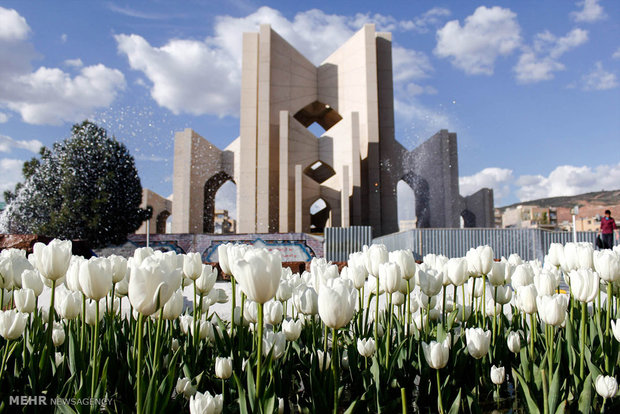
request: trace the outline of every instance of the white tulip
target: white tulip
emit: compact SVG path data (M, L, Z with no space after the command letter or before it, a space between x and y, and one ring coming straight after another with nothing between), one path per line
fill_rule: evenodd
M410 280L415 276L416 272L417 265L414 258L411 250L398 250L389 252L389 261L396 263L400 267L401 275L404 280Z
M550 263L553 267L559 267L564 259L564 246L559 243L551 243L549 247L548 254L546 258L546 262Z
M288 320L290 321L284 320L282 323L282 331L285 335L288 341L296 341L299 337L301 333L302 327L302 322L299 318L298 320Z
M367 271L366 271L365 267L355 264L343 268L341 272L341 277L347 279L351 280L355 288L359 290L364 287L367 275Z
M215 374L217 378L223 379L227 379L231 377L233 368L232 363L232 359L224 357L224 358L220 357L216 357L215 368Z
M331 361L331 357L329 353L325 353L321 350L317 350L317 361L320 372L321 371L329 369Z
M22 288L22 275L24 271L33 270L34 268L27 259L25 251L18 249L10 248L2 251L0 254L0 287L9 288L15 286L18 288ZM2 280L4 280L4 286L2 286Z
M464 258L453 258L448 260L447 267L447 271L448 277L453 285L460 286L467 282L469 275L467 271L467 260Z
M202 259L200 253L194 252L183 255L183 272L186 277L191 280L195 280L200 277L202 273L203 267Z
M84 262L79 266L79 282L82 292L89 298L95 300L99 300L105 297L112 288L112 275L110 262L105 258L100 258L96 257Z
M424 294L430 297L437 295L441 290L443 286L443 275L435 270L431 269L425 271L420 268L417 274L417 283Z
M608 283L620 281L620 255L614 251L606 249L599 251L593 251L593 260L595 269L601 279Z
M143 261L148 257L152 256L154 254L154 250L152 248L148 247L141 247L143 248L138 248L134 251L133 260L133 265L138 266L140 266L142 262Z
M21 313L14 309L11 310L3 311L0 310L0 335L7 340L13 340L19 338L24 332L28 319L28 314Z
M543 270L540 274L534 277L534 283L536 287L538 295L551 295L555 294L557 289L559 285L558 281L554 274Z
M441 342L431 341L429 345L425 342L422 342L422 346L425 359L429 366L433 369L439 369L444 368L447 364L449 358L450 342L450 337L448 336Z
M72 253L72 244L70 240L64 241L54 239L47 246L43 243L36 243L33 247L33 252L37 268L43 277L51 281L58 280L64 277L69 266Z
M469 328L465 330L467 348L470 355L475 358L479 359L485 356L488 352L490 344L491 336L491 331L485 331L480 328Z
M298 310L305 315L316 315L318 312L318 296L314 288L310 287L304 287L302 286L295 292L294 297L295 305Z
M487 245L470 249L466 254L466 258L468 263L468 269L469 273L475 276L486 275L490 272L492 267L493 261L493 251L491 247Z
M493 296L496 301L499 305L503 305L508 304L511 300L513 295L513 291L509 285L499 286L493 289ZM496 293L495 291L496 288Z
M579 269L570 271L571 293L575 299L581 302L592 302L597 295L599 288L599 278L598 274L590 269Z
M599 375L596 379L595 384L595 388L598 394L605 399L612 398L616 396L618 389L618 385L617 381L615 377L609 376L605 376Z
M358 338L357 343L357 349L360 355L364 357L372 357L376 351L376 347L375 342L373 338L361 339Z
M134 309L145 316L149 316L161 308L170 298L175 291L180 287L181 281L181 276L179 272L165 265L164 261L153 255L145 258L140 265L132 264L130 278L128 286L128 293L129 299Z
M388 261L389 259L389 254L385 245L379 244L374 244L365 249L365 263L368 273L376 277L379 276L379 265Z
M74 319L81 314L82 306L82 293L68 290L62 285L56 289L56 298L54 304L54 308L59 315L64 319L70 320ZM46 310L45 306L42 310ZM44 318L45 321L48 318Z
M566 311L568 304L568 296L561 294L555 294L551 296L547 295L537 297L537 307L539 316L544 323L555 326L559 326L563 324L566 317Z
M196 394L196 388L192 386L191 381L189 378L185 377L183 378L178 378L175 389L176 389L177 394L180 394L179 395L183 394L185 398L189 398Z
M280 332L274 332L270 330L265 331L262 339L263 343L263 355L267 356L271 351L273 359L279 359L283 355L286 348L286 337L284 333Z
M18 290L14 291L13 296L15 306L19 312L26 313L33 313L37 305L36 301L36 297L33 290L25 288Z
M83 262L84 263L88 261L80 256L72 256L70 262L69 266L66 273L65 282L66 287L70 290L78 292L82 292L79 279L80 275L80 268Z
M60 323L54 322L52 333L52 340L55 347L58 347L63 345L65 341L65 331L63 325Z
M293 293L293 287L289 280L281 280L277 290L276 293L276 299L280 302L285 302L291 298Z
M115 255L110 255L108 258L111 267L112 273L112 277L113 283L118 283L124 278L127 273L127 268L128 264L127 259L121 256Z
M400 267L395 263L390 262L386 262L379 265L379 276L383 284L386 293L390 294L395 292L399 290L401 278Z
M164 305L162 315L163 319L168 320L173 320L179 317L183 310L183 295L181 290L177 290Z
M265 249L253 249L246 251L242 259L238 260L232 264L232 268L233 274L239 284L241 289L250 300L263 304L273 298L278 288L282 272L282 268L281 259L279 251L275 251L271 252Z
M620 319L616 319L618 320L611 320L611 326L613 334L617 341L620 342Z
M55 366L58 367L64 362L64 356L63 354L59 352L55 352Z
M532 314L537 312L537 304L536 300L538 293L535 285L531 284L533 285L523 286L518 288L516 292L516 305L519 310L527 314Z
M283 306L281 302L272 300L265 303L264 306L264 316L266 324L276 325L282 322L283 316Z
M505 377L505 368L503 367L496 367L494 364L491 368L491 381L496 385L500 385L504 383Z
M534 283L534 273L530 264L528 263L524 263L519 265L515 268L511 278L511 283L512 287L516 290L523 286L527 286Z
M338 329L348 325L352 318L355 311L357 296L357 291L353 286L351 282L343 279L335 279L322 288L318 296L318 311L322 321L329 327L334 329Z
M516 354L518 354L521 348L520 335L516 332L512 331L508 334L507 339L507 345L510 351Z
M95 326L97 319L98 314L98 319L100 322L103 318L105 309L105 302L100 300L99 305L99 313L97 314L97 304L94 300L87 300L86 305L86 322L88 325Z
M22 288L31 289L33 290L36 297L40 296L43 290L43 283L40 275L37 270L25 270L22 274Z
M516 266L520 265L524 263L522 259L518 254L514 253L508 257L507 262L516 267Z

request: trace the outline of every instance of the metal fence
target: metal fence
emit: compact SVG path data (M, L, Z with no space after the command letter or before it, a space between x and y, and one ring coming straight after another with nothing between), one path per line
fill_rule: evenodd
M573 232L553 232L537 229L502 229L480 228L469 228L467 229L415 229L375 238L372 243L385 244L388 250L405 249L412 250L416 259L421 260L424 255L431 253L440 254L450 257L463 257L469 249L481 245L488 245L492 247L497 258L515 253L527 260L538 259L542 260L547 253L550 243L565 243L573 241ZM577 241L595 243L596 232L577 232Z
M370 226L353 226L346 228L331 227L325 228L324 238L324 254L326 259L330 261L346 261L351 253L362 250L363 245L370 245L372 242L372 230Z

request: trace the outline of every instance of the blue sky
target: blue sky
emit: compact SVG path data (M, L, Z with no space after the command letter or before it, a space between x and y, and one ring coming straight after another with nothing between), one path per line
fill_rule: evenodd
M397 140L412 148L442 128L458 133L461 194L471 193L483 186L494 187L497 205L546 196L577 194L586 191L620 189L620 2L608 0L566 1L467 1L347 2L161 1L57 2L4 0L0 12L0 190L12 188L20 178L21 163L33 156L40 144L47 146L68 136L72 123L88 118L96 121L125 143L135 157L143 185L167 197L172 191L173 132L190 127L222 149L238 135L241 32L255 30L260 23L271 23L275 30L317 64L365 23L375 23L378 30L393 32Z

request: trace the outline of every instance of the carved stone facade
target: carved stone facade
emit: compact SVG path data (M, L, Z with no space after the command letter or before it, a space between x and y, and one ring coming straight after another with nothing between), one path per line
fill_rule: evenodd
M172 221L172 233L212 233L215 192L229 179L237 184L237 233L318 232L327 226L371 225L375 236L398 231L396 184L402 179L412 188L416 196L417 227L459 227L461 216L467 226L493 227L493 195L491 189L483 189L468 198L459 196L456 134L442 130L414 150L408 151L395 139L391 33L375 32L375 25L367 24L317 67L267 25L261 25L258 33L243 34L240 136L222 151L190 129L175 134ZM309 128L315 122L324 131L317 137ZM310 209L318 200L322 200L318 208Z

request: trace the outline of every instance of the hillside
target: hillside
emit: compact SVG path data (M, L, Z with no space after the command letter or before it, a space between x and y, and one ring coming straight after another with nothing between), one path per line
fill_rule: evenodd
M497 208L501 211L520 205L532 205L554 207L563 207L570 208L576 205L582 206L585 205L595 205L608 206L620 204L620 190L591 192L572 196L565 196L545 198L521 202Z

